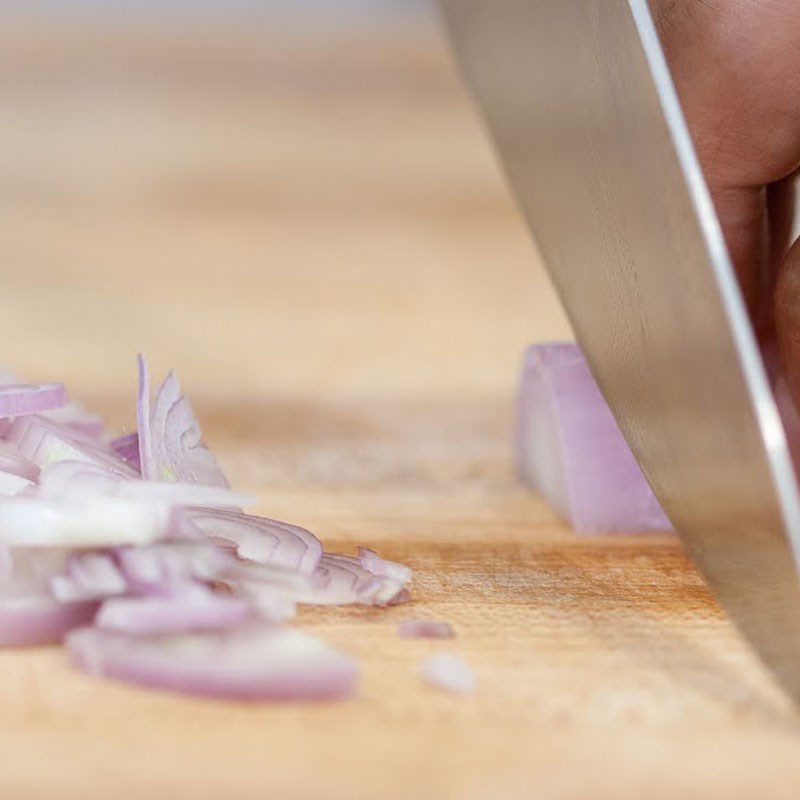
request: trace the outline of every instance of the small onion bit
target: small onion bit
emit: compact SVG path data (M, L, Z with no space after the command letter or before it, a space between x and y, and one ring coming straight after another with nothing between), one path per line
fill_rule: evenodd
M292 628L253 624L218 633L187 633L175 635L139 636L88 627L72 632L67 638L67 646L76 664L88 673L152 687L200 695L241 699L312 700L337 699L351 695L355 688L358 672L355 662L314 637Z
M398 635L402 638L450 639L454 638L455 634L454 630L450 623L443 621L435 621L412 619L408 619L399 623L397 629Z
M476 683L474 673L470 666L460 657L451 653L437 653L427 656L423 661L421 667L421 676L423 681L436 688L459 694L466 694L474 692Z

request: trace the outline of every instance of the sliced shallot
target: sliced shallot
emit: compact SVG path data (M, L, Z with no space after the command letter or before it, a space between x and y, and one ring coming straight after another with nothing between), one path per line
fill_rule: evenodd
M341 698L353 693L357 679L357 668L354 661L314 637L291 628L262 625L253 625L218 633L197 633L145 637L88 627L72 632L67 638L67 644L74 661L87 673L147 686L201 695L245 699L296 699L315 700Z

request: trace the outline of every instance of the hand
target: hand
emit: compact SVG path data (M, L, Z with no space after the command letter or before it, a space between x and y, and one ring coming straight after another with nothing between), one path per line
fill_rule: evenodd
M786 376L796 404L800 407L800 242L788 248L793 211L793 175L800 165L800 0L651 0L651 6L674 80L724 232L738 278L756 328L762 339L776 335Z

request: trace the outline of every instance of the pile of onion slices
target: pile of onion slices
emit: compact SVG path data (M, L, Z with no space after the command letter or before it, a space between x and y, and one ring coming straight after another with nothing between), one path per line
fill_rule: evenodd
M288 624L298 604L387 606L407 600L411 570L363 548L356 556L326 553L316 535L296 525L247 514L241 508L253 499L232 490L211 451L205 446L196 416L175 375L170 373L152 397L147 364L140 356L136 432L117 438L107 437L101 421L70 401L62 384L28 385L2 373L0 389L0 645L21 646L64 641L75 663L86 672L149 686L218 697L322 699L349 696L358 678L356 661L320 640Z

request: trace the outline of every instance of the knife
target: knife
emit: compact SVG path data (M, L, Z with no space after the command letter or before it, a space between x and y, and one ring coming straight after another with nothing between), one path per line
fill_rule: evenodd
M529 227L601 389L650 484L717 599L792 697L800 702L800 497L783 430L720 228L675 91L646 0L441 0L446 27Z

